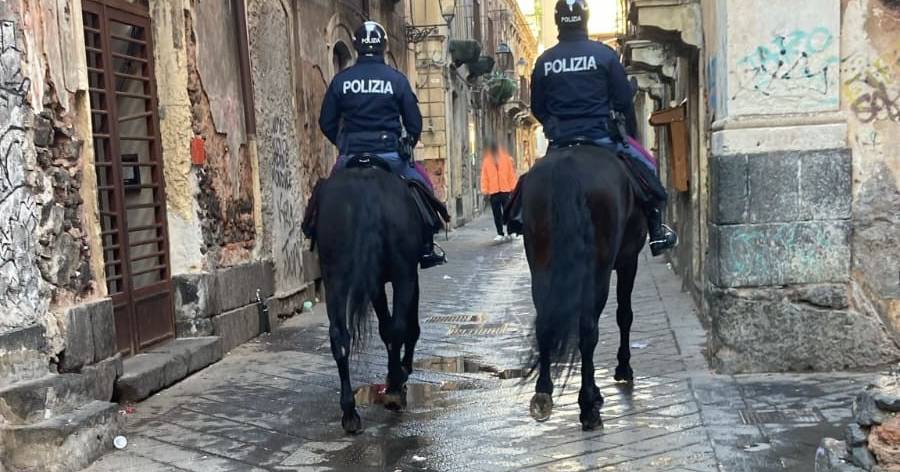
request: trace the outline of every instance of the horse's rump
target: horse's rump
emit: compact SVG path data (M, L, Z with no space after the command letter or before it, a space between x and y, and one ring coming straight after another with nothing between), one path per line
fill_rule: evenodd
M535 330L538 352L547 352L555 365L568 364L576 353L579 318L594 311L598 278L611 271L626 233L626 225L635 208L632 184L620 159L608 149L591 146L577 146L553 150L530 171L521 192L526 249L532 274L532 292L537 313Z
M371 300L392 275L415 272L422 243L422 224L406 184L398 177L379 169L341 169L318 187L315 224L319 250L319 258L326 289L345 296L349 321L357 341L363 341L358 335L364 331L364 323Z

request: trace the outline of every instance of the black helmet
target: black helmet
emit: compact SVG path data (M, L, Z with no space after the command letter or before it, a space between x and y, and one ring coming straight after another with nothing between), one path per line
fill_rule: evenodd
M386 50L388 39L386 31L381 25L373 21L367 21L354 33L353 43L355 48L359 54L364 55L376 54L381 55Z
M555 12L555 20L557 27L561 30L587 30L590 11L586 0L560 0L556 3Z

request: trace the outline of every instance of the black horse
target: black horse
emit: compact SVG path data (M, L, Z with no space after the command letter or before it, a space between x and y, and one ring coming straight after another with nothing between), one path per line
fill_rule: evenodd
M530 409L532 416L539 421L547 420L552 412L553 376L551 366L572 368L577 346L582 362L582 382L578 399L583 429L590 430L602 425L600 414L603 398L594 380L593 354L598 341L598 321L607 301L612 269L617 271L617 323L620 330L620 343L615 377L617 381L634 381L630 361L629 337L632 320L631 296L638 264L638 256L646 241L646 224L635 194L636 183L631 179L625 164L610 149L588 145L578 145L553 150L526 175L521 184L521 199L525 246L532 277L532 294L537 314L535 324L537 359L532 367L538 370L538 378Z
M355 433L361 431L361 421L356 408L349 370L351 347L358 348L364 338L370 304L377 315L379 334L388 351L387 389L384 400L385 408L402 410L406 403L406 382L412 371L414 349L420 334L418 314L419 287L417 266L424 242L424 224L406 181L378 167L374 166L342 169L318 185L313 197L305 226L313 225L318 247L330 325L329 331L332 353L338 367L341 384L340 404L343 412L342 425L346 432ZM393 316L389 311L385 285L390 282L393 287Z

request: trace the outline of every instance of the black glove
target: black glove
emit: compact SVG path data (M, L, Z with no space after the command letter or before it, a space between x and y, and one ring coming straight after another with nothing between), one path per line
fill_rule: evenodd
M611 110L609 119L607 122L607 130L611 139L617 143L626 144L627 142L626 138L628 135L626 128L626 119L624 114Z
M411 166L414 159L414 146L412 140L408 137L401 137L399 141L399 147L398 152L401 158L409 162Z

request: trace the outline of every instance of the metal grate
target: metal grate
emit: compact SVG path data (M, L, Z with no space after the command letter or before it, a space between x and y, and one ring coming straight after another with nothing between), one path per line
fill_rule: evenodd
M483 321L483 315L464 315L458 314L456 315L437 315L429 317L426 321L428 323L477 323Z
M739 411L743 423L747 425L774 424L820 423L826 421L818 412L808 409L765 410L750 410L746 409Z
M119 0L84 0L83 5L83 21L89 84L89 92L103 253L108 291L114 302L119 350L125 353L134 353L145 347L174 336L174 314L172 304L164 185L158 127L156 87L154 78L149 16L145 8Z
M448 332L448 335L466 335L479 336L498 335L503 334L506 330L506 323L486 323L484 324L464 324L451 326Z

